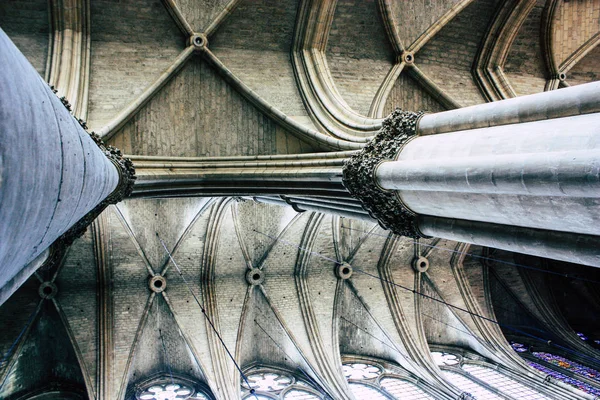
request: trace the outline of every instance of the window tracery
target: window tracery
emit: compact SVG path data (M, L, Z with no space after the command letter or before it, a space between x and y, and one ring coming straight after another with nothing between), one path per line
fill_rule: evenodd
M492 388L498 392L506 395L522 399L538 400L547 399L548 397L536 390L479 361L470 360L451 353L439 352L432 352L432 357L449 381L463 391L469 393L478 399L502 399L503 397L495 393Z
M163 377L159 377L140 385L135 395L135 400L211 400L212 398L201 389L192 381L186 379L172 378L167 379Z
M271 370L257 370L246 375L248 383L242 381L242 399L272 400L276 399L285 400L315 400L324 399L323 395L317 392L308 382L298 379L291 374L279 371ZM254 388L254 394L250 391Z
M182 384L171 383L169 384L155 384L145 389L138 396L138 400L172 400L189 399L194 394L193 389Z
M358 362L356 363L345 363L342 367L345 376L349 383L349 387L356 398L363 399L383 400L394 399L423 400L434 399L414 383L402 377L397 376L393 372L373 363L368 363Z

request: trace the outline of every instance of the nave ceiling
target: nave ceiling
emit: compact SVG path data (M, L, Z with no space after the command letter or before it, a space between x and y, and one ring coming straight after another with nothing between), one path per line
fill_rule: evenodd
M439 239L421 240L392 237L374 224L257 203L247 198L130 199L108 209L69 250L61 264L50 270L40 270L0 308L0 351L8 356L0 366L0 398L20 399L55 391L65 398L125 399L151 378L176 374L221 399L238 398L241 381L236 369L156 237L162 238L242 369L263 366L289 371L334 398L352 398L340 363L362 357L389 363L422 382L441 398L457 398L461 391L441 375L429 352L442 349L471 352L539 383L545 379L514 352L506 339L520 341L531 337L485 320L494 319L577 352L581 360L598 359L597 346L578 340L577 331L598 338L598 288L588 282L516 267L510 263L599 280L596 272L587 268L497 252ZM370 1L362 0L176 0L86 1L7 0L0 3L0 25L42 75L72 102L75 115L128 155L168 157L221 157L295 154L357 149L380 127L381 119L396 107L434 112L594 81L599 77L599 1L517 0ZM412 266L416 253L428 259L429 270L416 274ZM265 280L256 286L247 282L246 273L257 267ZM337 262L355 267L349 280L335 274ZM148 280L156 274L166 277L161 292L152 291ZM463 253L488 256L501 262L489 262ZM294 246L310 247L312 254Z
M561 306L560 293L585 289L581 297L598 295L594 284L518 267L514 263L543 270L535 259L521 259L506 253L487 254L463 244L437 239L419 240L394 237L374 224L314 213L295 213L291 208L257 203L248 199L131 199L107 209L69 250L59 268L39 271L0 308L4 327L0 347L4 355L24 326L28 326L2 370L3 387L0 397L12 399L33 392L52 381L56 388L92 398L130 398L148 378L172 375L188 379L219 398L237 398L242 379L203 314L203 307L244 372L260 366L290 371L336 399L348 392L340 362L360 357L387 362L439 391L443 399L453 394L452 383L441 378L429 352L440 349L469 352L536 379L536 375L511 348L507 339L532 342L530 334L557 343L549 350L574 349L583 357L597 357L597 350L580 340ZM430 264L425 272L414 272L414 258L423 257ZM584 332L596 338L597 325L590 323ZM174 266L160 242L162 238L178 267ZM340 267L352 267L347 280ZM43 289L52 285L51 295ZM189 289L198 297L198 305Z

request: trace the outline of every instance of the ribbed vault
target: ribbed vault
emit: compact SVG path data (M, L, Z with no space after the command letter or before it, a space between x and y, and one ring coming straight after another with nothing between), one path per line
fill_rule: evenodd
M231 358L245 373L255 368L275 368L301 378L325 398L355 399L341 365L351 361L376 362L441 399L463 398L463 391L435 364L430 351L452 350L484 361L552 398L573 399L585 396L533 369L515 352L508 341L546 341L546 349L598 367L599 345L580 340L579 332L598 339L598 274L588 268L505 253L445 240L400 238L375 225L341 186L341 164L381 127L382 118L396 108L436 112L594 81L600 72L600 1L539 0L377 0L212 0L56 1L20 0L0 3L0 25L44 78L72 101L74 112L107 141L132 156L140 177L134 197L108 208L70 248L54 270L39 270L0 309L0 397L11 400L50 397L131 400L149 380L165 383L177 379L218 399L238 399L243 378ZM333 202L361 220L308 211L297 213L297 204L313 205ZM245 178L243 192L229 181ZM293 195L274 198L285 188ZM429 264L419 270L420 258Z

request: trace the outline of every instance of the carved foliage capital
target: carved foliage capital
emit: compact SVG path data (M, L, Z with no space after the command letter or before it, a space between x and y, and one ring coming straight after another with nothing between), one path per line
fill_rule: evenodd
M375 177L375 170L381 162L395 159L405 143L417 134L416 130L418 121L425 112L409 112L396 109L384 121L381 129L373 139L358 153L346 161L343 170L343 183L352 196L358 199L371 216L378 220L381 226L399 235L413 237L422 237L416 226L415 214L404 205L393 191L383 190L377 183Z

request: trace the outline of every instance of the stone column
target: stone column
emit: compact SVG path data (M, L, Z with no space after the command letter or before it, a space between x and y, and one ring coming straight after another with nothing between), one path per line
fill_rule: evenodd
M399 233L416 237L426 235L436 236L591 265L600 266L600 251L595 251L595 244L600 244L600 88L599 82L576 87L430 115L397 111L390 116L373 142L347 164L344 173L344 182L348 188L383 225ZM361 190L367 184L368 190Z
M105 146L96 138L92 138L69 112L66 101L58 98L2 30L0 32L0 304L26 280L53 252L45 250L59 238L68 245L108 203L118 201L131 190L133 173L127 160L123 159L117 150Z

